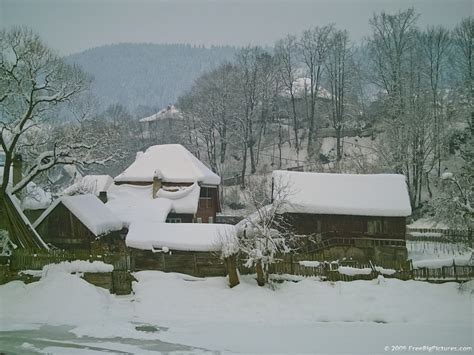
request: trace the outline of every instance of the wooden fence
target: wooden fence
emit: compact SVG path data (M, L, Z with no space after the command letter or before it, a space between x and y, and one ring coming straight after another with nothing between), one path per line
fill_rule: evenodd
M83 252L76 252L57 250L32 252L24 249L16 249L9 258L10 266L10 271L33 270L41 270L45 265L58 263L66 261L80 260L99 261L113 265L115 271L125 271L134 270L134 260L130 255L125 253L117 254L91 254Z
M225 264L217 256L210 253L198 253L174 252L170 254L160 253L154 254L134 251L130 253L93 255L82 252L42 251L34 253L24 250L15 250L13 254L8 258L10 271L15 272L26 270L41 270L45 265L67 261L80 260L101 261L114 266L114 271L158 270L169 272L179 272L201 277L210 276L225 276L227 273ZM319 263L311 260L307 255L290 254L280 257L269 269L270 274L283 275L294 275L306 277L318 277L323 280L336 281L370 280L382 275L387 278L410 279L434 282L455 281L465 281L474 279L474 265L453 265L436 268L414 268L411 262L386 263L383 268L369 263L361 263L353 261L333 262L325 262ZM245 258L238 258L238 267L241 274L250 274L255 272L253 268L245 268ZM351 267L355 269L340 269L340 267ZM345 270L352 271L349 276Z
M406 239L410 241L427 241L440 242L457 243L461 243L473 246L473 238L472 231L462 230L443 229L431 228L406 228Z
M294 275L308 277L318 277L323 280L334 281L370 280L382 275L387 278L395 278L403 280L415 280L435 282L460 281L466 281L474 279L474 265L455 265L453 260L453 265L436 268L414 268L410 261L403 263L392 263L388 266L381 267L377 265L360 263L352 261L338 262L330 262L314 263L314 266L303 265L306 263L300 259L290 255L282 258L270 266L269 270L271 274L288 275ZM352 267L353 274L346 274L341 267ZM244 268L245 271L250 273L251 270Z

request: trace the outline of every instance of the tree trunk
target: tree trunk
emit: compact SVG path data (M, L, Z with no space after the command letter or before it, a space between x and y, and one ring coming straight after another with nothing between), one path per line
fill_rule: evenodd
M255 266L256 269L257 281L258 286L264 286L265 284L265 277L263 267L261 260L258 260Z
M252 174L256 173L256 162L254 148L254 143L252 142L249 146L250 156L251 168L251 172Z
M293 118L293 126L295 138L295 146L297 155L297 159L299 159L299 149L300 147L298 133L298 124L297 119L296 106L295 99L293 93L291 93L291 99Z
M236 286L240 283L238 274L237 269L236 254L230 256L225 259L226 261L229 280L229 287L232 288Z
M243 153L241 177L241 188L244 189L245 187L245 176L246 172L247 156L247 148L246 144L244 144Z
M341 128L337 128L336 131L336 143L337 155L337 159L338 163L342 158L341 143Z

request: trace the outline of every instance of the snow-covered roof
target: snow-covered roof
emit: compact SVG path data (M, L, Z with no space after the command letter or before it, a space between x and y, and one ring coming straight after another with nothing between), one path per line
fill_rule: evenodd
M176 109L173 105L169 105L156 113L150 116L143 118L138 121L143 122L150 122L157 121L169 118L179 118L180 116L180 111Z
M26 193L21 203L22 210L32 210L45 209L50 206L53 199L51 193L46 191L37 185L33 182L29 182L26 187Z
M34 224L35 228L40 225L45 218L54 210L60 202L96 236L97 236L122 229L123 225L121 221L95 196L91 194L85 194L87 195L66 196L56 200L38 219Z
M166 145L157 145L149 147L143 154L137 154L136 160L122 173L114 178L115 182L152 182L154 177L159 173L165 182L184 183L191 183L198 182L211 185L220 185L220 177L213 172L185 148L179 144L168 144Z
M219 251L223 249L232 249L236 242L236 231L234 226L222 224L175 223L131 223L126 239L126 245L130 247L145 250L161 249L166 248L174 250L187 251Z
M296 79L293 83L293 95L296 97L304 97L306 91L309 94L311 86L311 79L306 77L301 77ZM331 99L331 93L323 87L319 86L318 88L317 97L323 99ZM290 94L289 90L286 89L282 94L284 96L289 96Z
M89 175L82 177L75 183L64 190L63 194L67 195L84 194L93 194L98 196L100 192L107 191L113 183L113 178L108 175Z
M108 192L108 198L107 207L127 226L134 222L146 223L151 222L165 222L167 215L171 212L189 214L196 214L199 201L200 189L199 184L195 183L187 187L182 187L175 192L167 191L162 188L157 192L157 198L153 199L152 194L152 185L141 186L122 184L124 185L112 185Z
M286 200L285 211L293 213L327 214L350 215L404 217L411 215L411 207L405 177L397 174L373 174L369 175L355 174L337 174L282 171L273 171L274 193L284 190Z

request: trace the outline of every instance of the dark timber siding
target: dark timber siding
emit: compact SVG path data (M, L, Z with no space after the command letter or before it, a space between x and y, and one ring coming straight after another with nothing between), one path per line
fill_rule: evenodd
M396 239L405 240L406 221L404 217L378 217L364 216L342 215L307 214L295 213L287 213L285 216L287 220L293 227L297 234L321 234L321 237L338 235L344 237L367 237L383 239Z
M375 261L379 262L393 260L401 261L406 260L407 255L405 235L406 225L405 217L379 217L365 216L288 213L284 215L291 228L296 234L301 236L297 247L300 253L316 253L325 254L319 256L326 260L334 260L344 258L354 258L363 261Z
M100 240L70 211L66 208L64 204L59 203L39 225L36 229L46 243L49 243L61 249L70 250L101 251L107 250L112 251L124 250L125 246L120 232L116 231L100 237Z

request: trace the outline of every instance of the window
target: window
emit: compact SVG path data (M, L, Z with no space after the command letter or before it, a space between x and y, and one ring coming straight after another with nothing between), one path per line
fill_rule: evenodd
M166 223L179 223L183 222L181 220L181 218L171 217L172 218L167 218L166 221Z
M202 208L211 208L213 207L213 203L212 194L210 190L210 188L205 187L201 187L200 194L199 203L199 207Z
M213 222L214 224L214 220L212 216L209 216L208 219L208 223L212 224Z
M378 219L367 220L367 230L369 234L377 234L382 233L383 229L383 227L382 220Z

